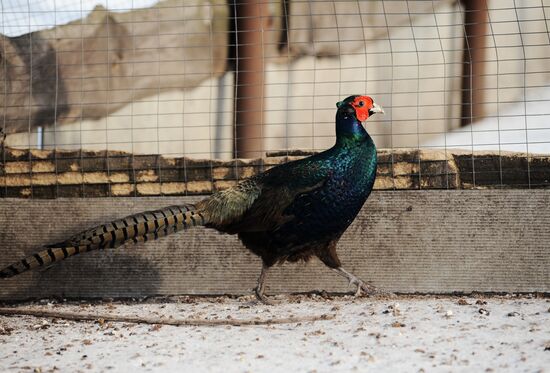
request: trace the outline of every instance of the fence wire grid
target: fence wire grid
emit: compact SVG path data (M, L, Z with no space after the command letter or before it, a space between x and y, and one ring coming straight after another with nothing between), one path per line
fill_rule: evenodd
M295 157L333 146L335 103L350 94L369 94L387 113L370 119L365 125L381 152L378 189L509 187L550 187L550 41L548 0L313 1L135 0L80 1L68 0L3 0L1 4L0 87L0 125L6 136L2 148L0 188L4 197L112 196L207 193L233 185L240 179Z

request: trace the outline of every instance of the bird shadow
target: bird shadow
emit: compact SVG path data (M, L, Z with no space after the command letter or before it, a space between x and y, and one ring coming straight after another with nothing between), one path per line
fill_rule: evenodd
M85 256L74 257L54 265L46 269L27 273L4 280L0 290L0 299L7 302L46 298L102 298L109 297L116 298L141 297L145 294L157 294L162 281L160 271L156 263L145 257L134 254L128 249L107 252L92 252Z

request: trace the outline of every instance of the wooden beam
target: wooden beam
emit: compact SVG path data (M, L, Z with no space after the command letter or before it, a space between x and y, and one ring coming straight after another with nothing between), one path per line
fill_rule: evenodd
M462 103L461 123L463 127L484 117L484 91L483 76L485 69L485 51L488 20L488 15L487 0L461 0L464 12L464 30L465 34L463 62Z
M235 124L236 128L235 133L235 158L255 158L263 155L263 135L262 131L264 103L264 53L263 38L264 30L268 28L269 16L267 2L255 0L235 0L236 33L235 80Z

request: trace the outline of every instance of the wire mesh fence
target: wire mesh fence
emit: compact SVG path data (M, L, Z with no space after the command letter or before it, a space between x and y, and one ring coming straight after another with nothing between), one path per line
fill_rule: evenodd
M380 150L378 189L505 187L548 187L550 183L550 70L549 2L545 0L315 1L168 0L48 1L2 0L0 60L0 126L7 135L2 148L1 195L16 197L104 196L207 193L233 185L242 178L301 155L326 149L334 144L334 103L351 94L367 93L386 109L386 115L372 118L365 125Z

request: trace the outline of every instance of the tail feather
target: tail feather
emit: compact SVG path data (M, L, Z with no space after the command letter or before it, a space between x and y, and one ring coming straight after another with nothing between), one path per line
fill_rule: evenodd
M205 216L192 205L180 205L178 206L171 206L158 210L139 213L92 228L76 235L64 242L46 246L40 251L14 263L0 270L0 278L8 278L29 270L50 265L53 263L84 252L101 249L118 247L129 241L138 242L144 242L157 239L184 229L207 224Z

